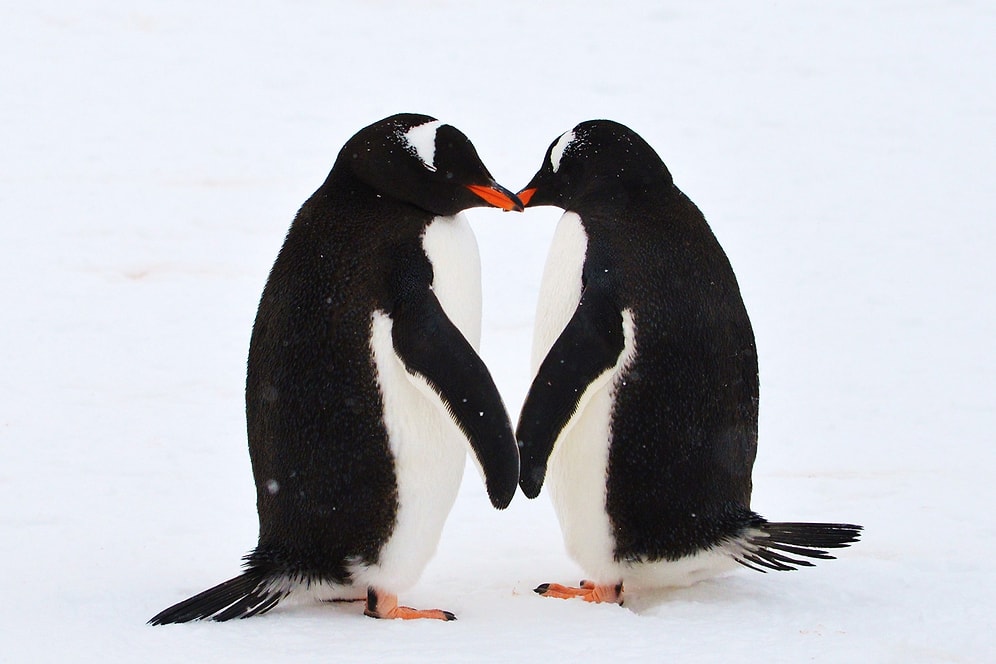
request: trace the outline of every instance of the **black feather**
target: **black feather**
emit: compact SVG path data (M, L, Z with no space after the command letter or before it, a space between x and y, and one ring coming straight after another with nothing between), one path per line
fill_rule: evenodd
M149 624L156 625L186 622L205 619L224 621L236 618L244 618L263 613L271 609L290 592L291 583L282 583L270 573L259 569L249 569L240 575L193 596L164 610L149 620Z
M813 523L776 523L761 522L752 525L753 531L742 543L743 550L735 556L736 561L747 567L764 572L764 568L780 571L794 570L803 566L808 567L814 565L810 561L798 558L798 556L815 559L835 559L825 549L843 548L858 540L863 527L849 524Z

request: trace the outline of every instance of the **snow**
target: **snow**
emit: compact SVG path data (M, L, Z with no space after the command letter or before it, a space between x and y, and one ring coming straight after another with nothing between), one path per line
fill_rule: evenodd
M539 661L610 657L620 661L726 661L759 656L768 661L982 661L996 659L990 602L996 592L993 453L996 312L993 298L996 10L984 1L785 3L613 3L354 2L170 3L49 0L0 8L0 193L3 319L0 376L0 550L7 598L0 608L0 661L297 662ZM813 569L764 576L747 570L681 590L628 598L626 608L542 599L530 592L539 582L576 582L582 573L566 556L548 497L515 500L506 512L492 511L477 473L467 472L435 557L403 603L454 611L458 622L370 620L358 605L288 606L247 621L149 628L144 622L161 608L234 575L256 536L255 498L246 448L242 390L249 335L259 294L294 211L325 178L340 147L360 127L396 112L428 113L466 133L497 180L514 191L529 181L551 141L585 119L607 117L631 126L660 152L679 186L703 209L736 270L758 339L763 411L753 507L773 520L848 520L867 526L862 542ZM528 388L531 330L542 265L560 211L543 207L520 215L477 209L467 212L481 245L485 299L482 352L514 418Z

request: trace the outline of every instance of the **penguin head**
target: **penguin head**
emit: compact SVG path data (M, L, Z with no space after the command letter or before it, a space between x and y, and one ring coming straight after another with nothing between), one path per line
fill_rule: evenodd
M525 206L553 205L566 209L574 209L589 197L596 197L600 202L624 201L634 194L672 186L673 180L665 165L653 148L636 133L624 125L608 120L591 120L579 124L553 141L547 149L542 166L530 181L517 195Z
M384 119L361 130L347 142L340 153L338 163L345 163L359 179L381 195L406 202L438 216L450 216L469 208L489 205L520 212L523 208L521 201L512 192L497 184L480 159L473 145L466 136L454 127L427 115L413 114L398 114Z

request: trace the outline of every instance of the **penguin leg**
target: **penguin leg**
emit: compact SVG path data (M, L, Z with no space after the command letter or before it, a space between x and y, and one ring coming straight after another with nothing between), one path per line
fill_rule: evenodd
M450 612L437 609L420 610L398 605L397 595L376 590L371 587L368 591L364 614L370 617L381 619L420 619L424 618L448 621L456 620L455 615Z
M623 584L605 585L600 585L590 581L582 580L579 588L547 583L539 585L534 591L542 596L564 599L569 599L579 597L587 602L600 603L616 603L622 605L623 601Z

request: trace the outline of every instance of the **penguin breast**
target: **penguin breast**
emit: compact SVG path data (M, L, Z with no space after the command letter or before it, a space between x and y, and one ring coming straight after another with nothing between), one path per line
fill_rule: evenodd
M433 268L433 279L432 290L447 316L467 339L475 351L479 350L481 333L482 304L480 255L475 236L465 216L459 214L452 217L437 217L427 227L422 236L423 249Z
M549 250L542 277L537 309L531 361L531 367L534 376L545 357L570 320L580 300L582 289L582 275L588 244L588 238L579 216L573 212L565 212L559 221Z
M434 553L446 518L455 500L461 481L466 459L466 438L453 420L440 397L424 378L408 371L395 350L392 336L393 322L385 311L373 311L371 319L370 344L383 404L383 417L393 461L398 493L398 510L395 525L382 549L377 563L357 565L351 570L355 584L402 591L413 585ZM437 218L428 226L423 236L423 248L433 267L432 289L445 313L475 349L480 345L481 307L479 254L473 233L463 216Z

